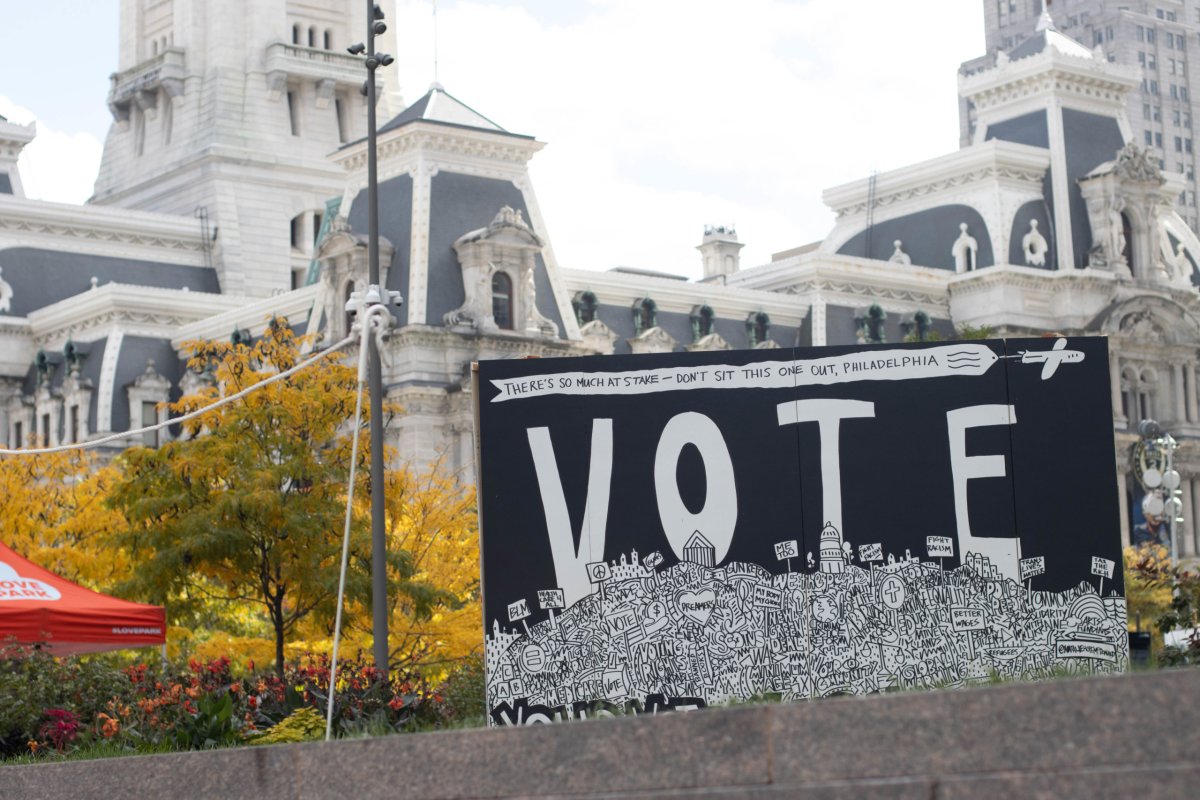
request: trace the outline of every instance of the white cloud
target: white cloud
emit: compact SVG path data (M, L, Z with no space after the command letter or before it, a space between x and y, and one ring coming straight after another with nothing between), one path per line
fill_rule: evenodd
M819 197L824 188L956 149L958 128L955 73L958 62L983 51L980 10L959 0L929 0L919 9L889 0L849 5L839 0L741 0L736 6L715 0L594 0L568 24L545 23L518 6L463 1L438 10L440 80L451 93L512 131L534 134L550 145L533 159L531 172L558 258L564 266L601 269L627 264L698 276L700 258L694 250L705 223L735 224L744 243L743 264L765 263L772 253L824 237L834 219ZM407 100L414 101L432 79L433 28L428 1L398 0L399 75Z
M531 162L531 173L559 261L566 267L604 269L623 264L698 276L700 258L695 251L705 223L735 224L744 243L743 264L764 263L772 253L822 238L833 223L819 196L824 188L952 151L957 147L956 66L983 51L982 8L962 0L925 0L916 6L889 0L742 0L735 4L718 0L544 0L445 0L438 9L440 80L449 92L512 131L533 134L549 145ZM90 195L102 147L96 135L60 133L42 127L20 163L29 195L79 203ZM431 0L396 0L397 61L385 74L412 103L434 79ZM13 119L25 112L0 97L0 112Z
M26 195L31 198L64 203L83 203L91 196L101 157L102 144L94 135L84 132L69 134L50 129L39 122L35 139L24 148L17 163ZM25 124L36 120L33 112L15 104L8 97L0 96L0 115L7 117L10 122Z

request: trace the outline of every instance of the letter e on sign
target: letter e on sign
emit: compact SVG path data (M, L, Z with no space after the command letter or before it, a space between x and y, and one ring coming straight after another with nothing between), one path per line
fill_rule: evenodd
M522 599L508 605L508 616L510 622L515 622L530 616L530 611L526 599Z

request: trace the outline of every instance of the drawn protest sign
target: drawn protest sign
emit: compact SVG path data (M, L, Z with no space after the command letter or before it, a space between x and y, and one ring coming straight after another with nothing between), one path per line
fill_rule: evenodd
M553 589L551 590L538 590L537 595L539 607L548 612L548 620L552 628L555 627L554 618L554 610L560 610L565 608L565 598L562 589Z
M946 536L927 536L926 541L927 555L932 558L953 557L953 538Z
M531 614L526 600L520 599L508 605L508 618L510 622L521 621L524 626L528 635L528 625L524 622Z
M1092 556L1114 563L1120 552L1106 346L1102 339L1073 338L1056 348L1054 340L1025 340L484 362L473 390L478 404L488 706L490 723L504 725L539 715L558 721L588 715L594 702L621 712L693 706L768 693L794 698L984 681L993 674L1035 678L1065 667L1090 672L1123 670L1127 661L1122 575L1109 567L1098 592L1087 585ZM512 617L507 606L526 596L539 599L526 616ZM1062 486L1090 501L1063 512ZM541 602L547 585L562 593L552 605ZM1037 573L1039 592L1023 584ZM1045 453L1069 454L1069 465Z
M1020 578L1022 582L1030 581L1034 577L1045 573L1045 557L1037 556L1035 557L1025 558L1020 561Z
M953 538L946 536L926 536L926 548L929 558L939 558L939 565L944 567L944 563L942 559L953 556Z
M791 572L791 559L799 556L799 546L797 540L789 540L774 544L774 550L777 561L785 561L787 565L787 571Z
M1105 577L1112 578L1115 565L1114 561L1100 557L1093 556L1091 560L1091 573L1100 577L1099 594L1103 597L1103 581Z
M865 544L859 546L859 560L864 563L875 562L883 560L882 544L875 544Z

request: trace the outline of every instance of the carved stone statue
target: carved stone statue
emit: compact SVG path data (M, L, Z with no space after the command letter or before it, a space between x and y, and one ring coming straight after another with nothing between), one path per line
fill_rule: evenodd
M464 266L463 270L465 299L462 305L444 315L443 322L448 327L469 327L481 332L496 329L492 314L491 282L494 266L490 263L480 265Z
M536 282L535 267L531 265L525 269L522 285L522 304L524 311L524 330L528 333L556 337L559 331L556 324L540 313L536 303Z
M1135 142L1129 142L1117 153L1116 169L1119 176L1132 181L1151 182L1161 184L1165 182L1157 158L1148 150L1141 149Z
M889 260L890 263L897 263L905 265L911 265L911 257L902 250L902 240L898 239L894 241L894 251Z
M960 273L975 270L977 266L978 241L968 233L968 224L964 222L959 224L960 234L952 246L952 254L955 260L956 272Z
M1136 312L1124 318L1120 324L1121 331L1138 340L1154 343L1161 343L1165 340L1163 333L1155 323L1150 315L1145 312Z
M2 275L2 268L0 268L0 312L9 313L11 309L11 301L14 293L10 284L3 280Z
M1178 242L1172 247L1170 235L1164 223L1160 221L1158 226L1159 240L1159 256L1167 275L1170 280L1183 280L1190 279L1192 268L1191 264L1186 254L1186 246L1182 241Z
M1112 202L1109 212L1109 229L1108 233L1110 244L1108 259L1110 264L1120 264L1125 262L1124 253L1127 243L1124 231L1124 219L1121 212L1125 209L1125 202L1123 198L1115 197Z
M1038 230L1038 220L1030 220L1030 230L1022 239L1022 247L1026 264L1034 266L1044 266L1046 262L1046 255L1048 248L1047 241Z

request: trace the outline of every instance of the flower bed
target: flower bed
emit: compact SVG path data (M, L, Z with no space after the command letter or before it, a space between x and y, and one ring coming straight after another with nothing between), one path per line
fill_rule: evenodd
M298 741L323 736L328 694L329 668L327 655L310 655L286 666L283 673L257 671L252 661L239 676L227 657L204 662L192 660L183 668L150 661L124 665L103 657L59 659L29 648L7 647L0 650L0 759L23 755L56 756L104 743L105 750L159 752L259 742ZM413 674L395 673L387 680L360 656L339 662L333 733L338 736L390 733L459 723L463 701L445 701L441 687L435 689ZM448 684L450 693L461 680L455 675Z

